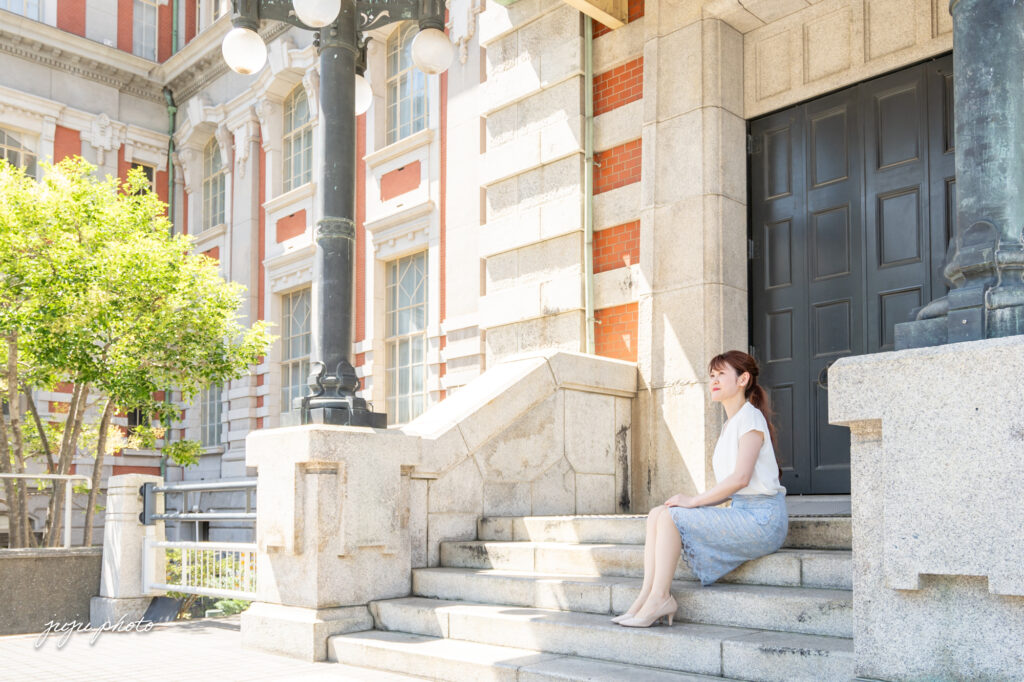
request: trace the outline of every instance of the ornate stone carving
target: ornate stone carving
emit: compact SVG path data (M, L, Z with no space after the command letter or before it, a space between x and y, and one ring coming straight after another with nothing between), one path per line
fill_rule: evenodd
M311 119L315 119L318 115L319 107L318 101L320 78L319 71L315 66L306 72L303 77L302 82L307 98Z
M446 26L451 40L458 48L459 60L460 64L465 64L468 59L468 47L475 34L477 23L477 16L484 11L479 0L466 0L466 9L465 20L459 20L461 14L451 6L453 0L448 0L446 4L450 12L450 19Z
M105 165L105 152L114 151L120 146L122 140L106 113L102 113L94 119L91 127L87 134L83 134L82 139L88 142L96 151L97 164L101 167Z

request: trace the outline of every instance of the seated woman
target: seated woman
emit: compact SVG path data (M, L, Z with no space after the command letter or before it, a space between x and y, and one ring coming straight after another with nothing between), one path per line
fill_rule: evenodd
M697 496L677 494L649 513L646 529L643 584L639 595L627 612L613 619L616 623L631 627L648 627L665 616L670 624L678 607L670 592L671 582L681 552L702 585L709 585L747 561L775 552L784 542L788 529L788 516L785 504L785 489L780 483L781 472L774 453L774 430L770 422L771 414L763 388L757 384L758 368L753 356L733 350L714 357L709 364L711 399L724 405L727 417L715 448L712 464L718 484ZM730 498L733 504L726 508L714 506Z

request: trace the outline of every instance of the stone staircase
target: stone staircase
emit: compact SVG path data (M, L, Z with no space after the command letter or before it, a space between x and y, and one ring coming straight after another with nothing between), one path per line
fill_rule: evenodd
M459 681L652 680L848 680L853 677L851 524L849 517L791 517L788 540L781 551L742 566L715 585L702 588L681 560L672 589L680 607L674 626L627 629L610 622L610 614L623 612L637 595L642 577L644 516L513 517L482 518L478 525L478 540L442 543L439 567L414 569L412 597L375 602L371 606L377 630L332 637L328 645L329 660L421 678Z

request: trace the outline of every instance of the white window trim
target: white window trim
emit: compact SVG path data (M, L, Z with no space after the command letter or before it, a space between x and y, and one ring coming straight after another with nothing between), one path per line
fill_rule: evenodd
M305 84L301 82L291 90L282 103L282 139L281 143L282 183L282 193L288 193L314 181L313 171L318 161L315 152L318 141L316 126L317 118L313 113L312 107L316 106L316 100L309 97ZM307 130L310 134L310 164L308 168L303 168L303 175L308 169L309 179L304 182L297 182L290 176L291 170L291 160L285 156L289 139L300 138ZM305 98L309 117L306 122L294 129L288 131L286 118L288 110L289 101L300 91ZM290 181L294 182L289 186Z
M160 6L166 4L166 0L132 0L133 6L132 37L132 54L139 57L152 61L157 61L159 57L160 17ZM153 47L152 57L146 54L138 54L135 50L136 44L139 38L136 31L137 21L137 17L134 11L136 3L143 4L154 8L155 16L155 22L152 27ZM141 41L144 46L145 41Z

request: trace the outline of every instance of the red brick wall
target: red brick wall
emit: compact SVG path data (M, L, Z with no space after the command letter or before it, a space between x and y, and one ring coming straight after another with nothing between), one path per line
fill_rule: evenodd
M84 37L86 25L86 2L83 0L58 0L57 9L57 27L62 30Z
M219 261L219 246L216 246L202 253L202 254L214 260Z
M189 232L189 192L183 192L182 199L182 209L181 213L182 219L182 233L187 235ZM262 206L262 198L259 206ZM261 219L263 214L262 209L261 210Z
M187 1L185 4L185 11L184 42L186 44L192 40L196 35L197 15L197 8L198 2L194 1Z
M157 56L159 63L166 60L172 55L172 38L173 2L169 1L158 7L157 31L158 33L157 40Z
M595 339L596 353L601 356L636 362L637 355L638 304L634 302L596 311Z
M115 465L113 466L111 475L131 474L133 473L137 474L160 475L160 466L155 467L124 465Z
M133 0L118 0L117 17L117 46L120 50L131 53L133 48Z
M276 233L276 242L281 243L287 240L302 234L306 228L306 210L303 209L278 220L275 227Z
M381 178L380 188L381 200L386 201L413 190L419 187L421 178L421 165L419 161L415 161L402 167L384 174Z
M628 12L627 23L635 21L644 16L644 0L629 0L628 5ZM593 36L596 38L613 30L595 21L594 24Z
M627 266L638 263L639 258L639 237L640 231L639 220L595 232L593 246L594 268L594 274Z
M66 158L80 155L81 151L81 147L80 132L60 125L55 127L53 161L58 162Z
M637 139L602 152L598 152L595 156L596 165L594 175L594 193L597 194L639 181L641 176L641 140Z
M596 116L631 102L641 99L643 94L643 56L595 76L593 85L594 115Z

